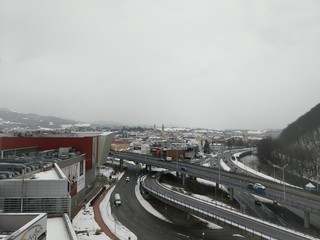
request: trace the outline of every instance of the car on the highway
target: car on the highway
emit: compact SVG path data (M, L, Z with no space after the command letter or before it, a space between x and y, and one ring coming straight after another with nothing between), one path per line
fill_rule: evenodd
M255 183L253 186L253 191L254 189L255 193L263 195L265 195L265 191L266 187L259 183Z
M253 189L256 189L265 190L265 186L263 186L263 185L259 183L256 183L253 185Z
M258 200L255 200L255 204L258 206L262 206L262 202Z
M182 172L183 171L187 171L187 168L183 167L181 167Z
M129 182L130 180L130 178L128 177L126 177L126 182Z
M253 183L249 183L247 186L247 187L249 190L253 190L254 188L253 189L254 184Z

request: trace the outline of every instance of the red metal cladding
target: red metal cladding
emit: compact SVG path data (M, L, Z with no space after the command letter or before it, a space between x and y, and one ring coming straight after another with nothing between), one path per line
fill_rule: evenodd
M58 149L62 147L70 147L81 153L86 153L86 169L92 169L93 165L92 155L93 151L93 138L95 138L91 136L89 137L4 137L0 138L0 150L5 150L21 148L34 147L39 147L40 150Z

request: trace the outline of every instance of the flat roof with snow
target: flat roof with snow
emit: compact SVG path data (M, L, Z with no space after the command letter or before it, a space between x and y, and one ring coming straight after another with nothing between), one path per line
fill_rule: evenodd
M47 221L47 240L66 239L70 239L63 217L57 217L55 218L48 218Z
M47 171L41 172L34 174L33 175L31 178L32 179L49 180L56 180L61 179L58 175L55 169L53 167L52 169Z

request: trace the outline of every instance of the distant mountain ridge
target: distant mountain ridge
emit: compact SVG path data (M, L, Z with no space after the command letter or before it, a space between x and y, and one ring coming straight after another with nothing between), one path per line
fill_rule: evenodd
M93 126L116 128L136 127L149 128L153 128L155 125L145 124L126 124L117 122L110 120L95 121L90 123L84 123L80 121L66 119L54 116L45 116L33 113L25 113L13 110L0 106L0 132L6 132L12 130L17 130L21 131L25 130L54 129L59 129L63 128L67 126L84 127L89 127ZM213 131L217 131L226 133L231 135L236 132L239 132L240 135L256 135L260 137L270 136L274 137L278 137L281 130L271 130L273 129L265 130L260 130L228 129L230 130L224 129L226 130L210 130ZM189 127L180 127L176 125L169 125L164 128L177 128L194 129Z
M37 114L31 113L24 113L12 110L0 106L0 130L9 130L17 128L24 128L37 129L46 128L53 129L62 128L63 125L70 125L79 123L78 121L70 120L57 117L53 116L42 116Z

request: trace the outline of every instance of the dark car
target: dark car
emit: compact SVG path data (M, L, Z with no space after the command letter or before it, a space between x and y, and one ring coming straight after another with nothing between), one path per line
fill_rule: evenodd
M255 200L255 204L258 206L262 206L262 202L258 200Z
M247 187L249 190L253 190L255 188L253 186L255 185L253 183L249 183L247 186Z
M181 167L182 172L183 171L187 171L187 170L185 167Z

